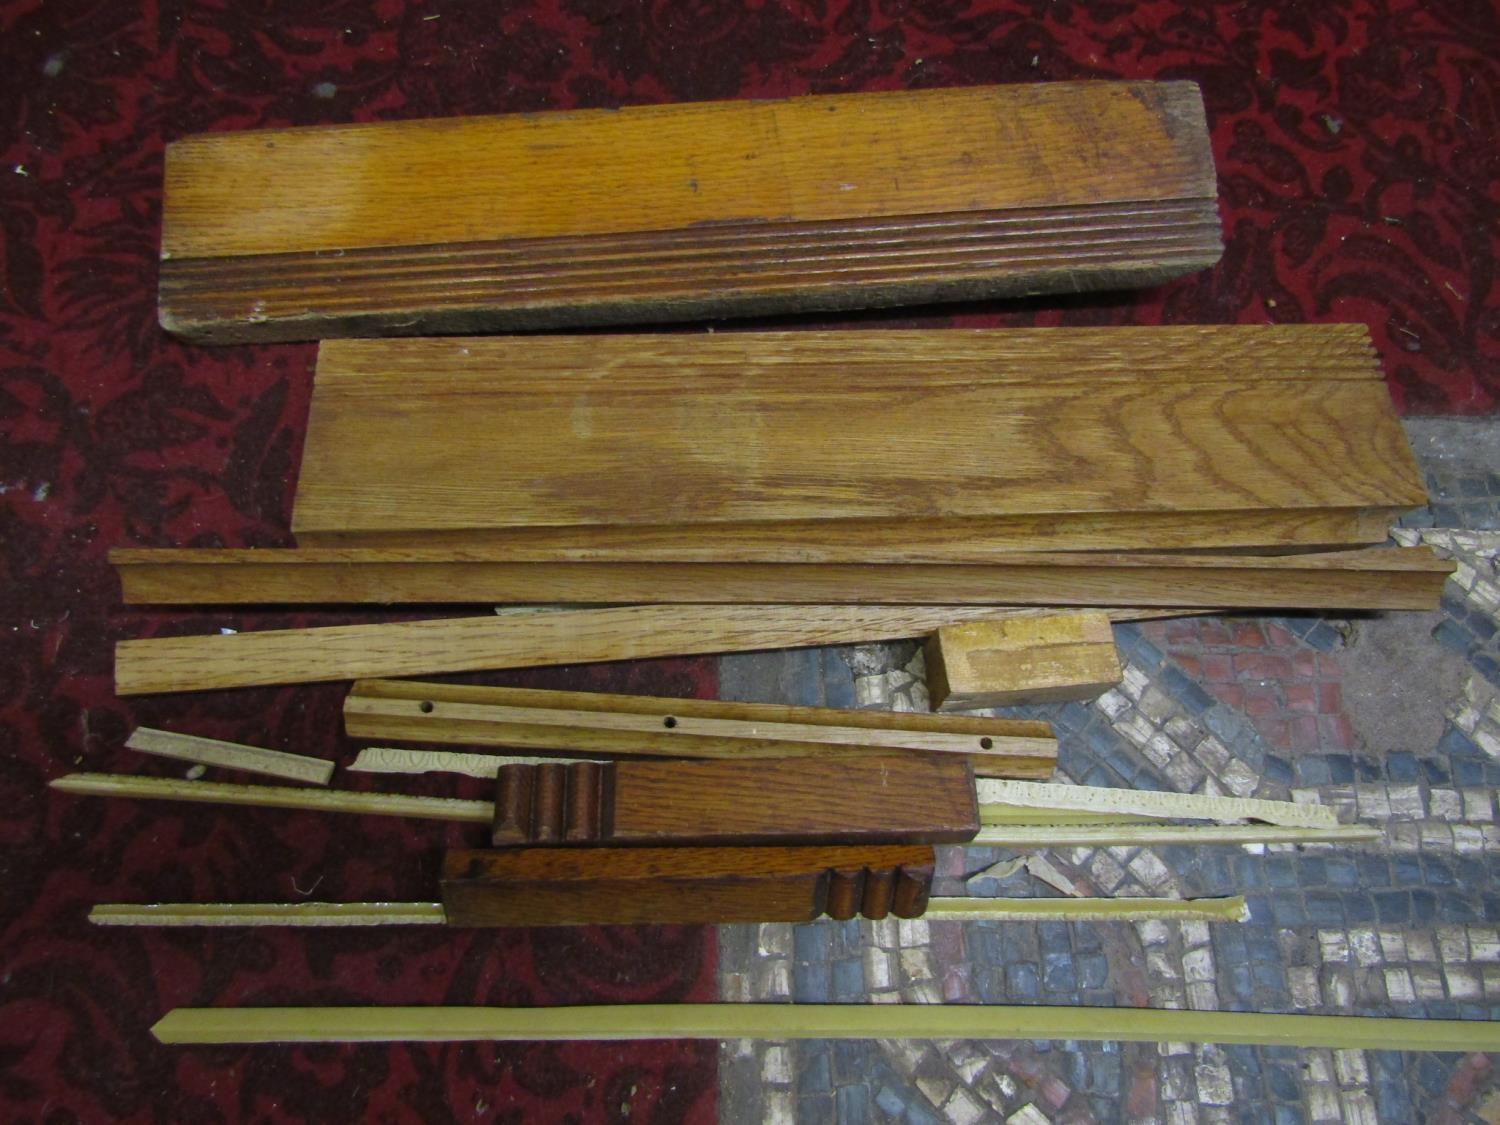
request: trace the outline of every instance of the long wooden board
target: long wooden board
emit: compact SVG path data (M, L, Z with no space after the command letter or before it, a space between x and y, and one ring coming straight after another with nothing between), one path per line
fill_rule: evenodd
M1046 778L1056 765L1057 744L1047 723L957 716L879 712L594 693L388 681L356 682L344 705L345 727L350 736L446 744L541 748L587 754L705 758L857 758L902 750L962 755L988 776Z
M207 551L170 553L164 573L149 578L151 599L183 604L334 603L404 603L857 604L884 605L946 603L1003 606L1114 606L1342 609L1433 609L1452 566L1424 547L1270 556L1261 555L1052 553L1004 555L985 565L906 564L660 563L514 563L465 560L429 562L387 561L385 550L338 551L339 561L323 562L319 553L290 550ZM138 552L123 564L128 600L142 598L140 574L155 567Z
M672 606L550 611L409 622L127 640L116 644L116 692L125 695L444 673L880 641L923 635L944 623L994 615L994 608L935 605L906 607L793 606ZM1151 613L1111 611L1112 620L1130 619Z
M168 147L162 243L161 320L169 330L212 341L307 339L395 329L422 332L644 321L1151 284L1214 263L1221 252L1215 176L1200 94L1189 82L1079 82L656 106L221 134L187 138Z
M1500 1021L1270 1014L1250 1012L1045 1005L895 1004L741 1004L729 1003L517 1008L487 1007L175 1008L151 1028L157 1040L170 1044L234 1043L536 1041L676 1039L872 1039L1023 1040L1210 1043L1362 1050L1500 1052Z
M1425 490L1366 339L1337 325L1275 329L1266 360L1189 372L1164 359L1181 330L1158 338L1149 330L1099 332L1059 350L1097 349L1094 367L1119 370L1115 377L1080 376L1066 365L1011 358L1006 332L979 333L968 348L979 353L995 337L997 358L948 365L948 332L928 331L891 346L886 376L851 381L829 348L872 349L905 332L785 333L760 346L765 353L735 374L701 377L695 356L719 349L718 336L672 336L679 363L616 367L616 338L593 338L586 356L529 355L514 341L483 339L330 343L321 351L293 520L297 534L372 534L613 525L668 526L855 520L934 520L1118 513L1357 509L1390 512L1425 503ZM1288 352L1299 336L1314 346L1326 330L1328 352L1347 352L1347 361L1316 369ZM1233 351L1255 353L1258 326L1193 329ZM1032 330L1042 341L1066 330Z

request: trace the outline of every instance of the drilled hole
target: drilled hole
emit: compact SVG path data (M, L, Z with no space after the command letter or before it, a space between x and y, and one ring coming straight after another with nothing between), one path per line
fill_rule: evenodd
M423 713L432 713L434 710L434 704L430 701L422 701L419 705L419 710Z
M979 743L982 749L989 750L993 748L994 744L992 738L987 736L981 738Z
M677 727L677 721L675 717L671 716L668 716L663 719L663 726L669 729Z

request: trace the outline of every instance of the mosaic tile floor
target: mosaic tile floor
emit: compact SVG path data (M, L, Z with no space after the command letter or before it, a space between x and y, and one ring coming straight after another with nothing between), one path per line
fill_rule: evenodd
M1374 845L1061 849L1027 856L990 848L942 849L936 893L980 895L1247 895L1247 924L1166 923L1050 924L889 921L721 928L721 990L727 1000L1089 1004L1500 1019L1500 841L1494 796L1500 784L1500 428L1490 423L1409 422L1434 504L1404 520L1399 540L1430 543L1459 561L1439 612L1344 620L1311 616L1159 621L1116 628L1126 678L1097 701L996 711L1050 720L1060 736L1060 776L1086 784L1325 801L1384 830ZM1486 1056L1137 1044L867 1042L726 1043L721 1061L723 1120L965 1122L1407 1122L1416 1120L1500 1122L1500 1075ZM921 656L915 643L724 658L720 690L726 697L903 710L927 708Z

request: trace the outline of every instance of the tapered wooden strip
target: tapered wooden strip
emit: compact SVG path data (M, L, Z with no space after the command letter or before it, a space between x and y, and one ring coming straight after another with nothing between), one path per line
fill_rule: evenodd
M686 387L670 400L674 425L664 425L660 396L547 396L528 400L449 385L413 386L402 380L383 401L316 388L293 520L295 532L372 532L634 523L661 525L762 521L968 518L1152 510L1396 508L1422 505L1426 498L1384 386L1360 382L1185 387L1046 385L804 395L786 404L745 391L729 400ZM569 446L565 472L538 478L538 466L558 463L554 435L576 427L591 435ZM824 436L839 432L844 455L831 464ZM1057 472L1055 449L1070 450L1068 473ZM894 446L910 456L877 458L874 451Z
M1363 1050L1409 1050L1495 1053L1500 1050L1500 1021L1295 1015L1177 1009L972 1005L806 1005L774 1004L681 1004L544 1008L361 1007L347 1008L182 1008L171 1011L151 1029L158 1040L168 1044L494 1040L500 1041L687 1039L857 1039L1026 1040L1211 1043Z
M1039 784L1035 782L986 779L976 785L981 806L994 805L1144 815L1153 817L1226 821L1249 820L1290 827L1326 827L1338 824L1336 812L1328 806L1246 798L1074 785Z
M172 800L360 814L403 816L412 818L487 823L493 819L493 802L366 792L315 790L271 786L245 785L112 774L78 773L55 779L48 784L55 790L83 795Z
M1242 922L1248 920L1248 908L1242 896L1218 898L1175 899L1169 898L1017 898L996 899L963 897L931 897L924 917L931 920L974 921L1134 921L1157 919L1179 921Z
M132 732L125 745L140 752L225 768L258 773L325 786L333 775L334 763L327 760L195 736L141 727Z
M90 910L89 921L94 925L113 926L191 927L200 926L264 926L331 927L391 925L440 925L447 922L442 903L337 902L302 902L298 903L212 903L100 904Z
M878 641L922 635L942 624L996 613L989 607L934 605L901 607L797 606L645 606L437 620L123 641L116 645L116 691L124 695L524 667ZM1111 610L1111 619L1130 619L1132 612Z
M1423 609L1434 607L1451 565L1436 558L1428 548L1375 549L1283 556L1170 555L1085 553L1004 555L987 564L616 563L382 562L378 551L370 553L376 561L283 565L279 560L298 552L270 550L240 553L220 565L192 566L178 572L181 591L171 600L219 603L506 603L921 604L942 601L956 604L1270 608Z
M1332 548L1383 543L1401 508L1271 509L1222 512L1150 512L1094 513L931 520L833 520L664 527L600 526L361 532L300 531L301 559L341 562L350 557L339 552L371 549L400 550L402 560L419 562L456 554L492 562L590 562L985 563L999 556L1029 551L1228 549L1238 547ZM160 604L222 597L212 576L191 568L206 556L197 550L164 551L115 550L110 557L119 570L127 602Z
M1220 251L1213 168L1200 96L1188 83L1095 83L987 87L657 106L210 135L175 142L167 156L161 279L162 321L173 330L213 340L318 338L361 330L452 331L822 308L1152 282L1213 263Z
M387 773L394 774L455 773L478 778L496 778L502 766L516 764L539 765L557 761L556 757L503 755L389 747L372 747L361 750L352 764L347 767L351 772ZM964 755L977 777L1050 777L1055 759L1055 746L1049 755L1028 759L988 753ZM832 746L826 752L786 753L782 745L778 744L763 753L751 750L742 755L682 755L703 758L742 757L855 758L878 756L883 750ZM1033 819L1026 823L1059 823L1053 819ZM1070 814L1076 817L1090 814Z
M1273 825L1201 825L1186 826L1142 823L1117 825L1001 826L984 826L969 843L974 846L991 846L1018 849L1061 847L1132 847L1162 845L1208 846L1288 843L1303 844L1343 844L1373 842L1382 838L1379 828L1363 825L1341 825L1326 827L1288 827Z

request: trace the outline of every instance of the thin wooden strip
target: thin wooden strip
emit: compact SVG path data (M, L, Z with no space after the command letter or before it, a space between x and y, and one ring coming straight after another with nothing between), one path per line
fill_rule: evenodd
M1165 845L1207 846L1287 843L1304 844L1346 844L1378 841L1382 838L1380 830L1372 826L1346 825L1313 828L1255 824L1186 826L1146 824L1101 825L1084 824L1052 826L985 826L969 843L973 846L989 846L1023 849L1062 847L1131 847Z
M340 927L388 925L442 925L446 920L441 903L343 902L304 902L300 903L203 903L99 904L89 914L90 924L106 926L194 927L248 926Z
M929 920L968 921L1136 921L1151 919L1178 921L1241 922L1248 920L1248 910L1243 896L1218 898L1179 899L1161 898L1008 898L932 897L923 917Z
M370 532L300 530L301 557L312 560L314 551L369 548L402 549L405 561L432 561L438 553L487 561L550 562L986 563L1000 556L1030 551L1227 549L1257 547L1335 548L1383 543L1401 509L1362 508L1209 512L1129 512L928 520L835 520L703 525L682 527L610 526L506 528ZM111 551L125 587L127 602L170 602L183 594L180 584L201 580L179 571L168 578L156 565L190 563L201 557L196 551L170 554ZM325 561L342 562L346 556L326 555Z
M545 764L558 761L556 757L535 757L483 754L387 747L371 747L360 751L355 762L347 768L355 772L410 774L437 772L455 773L485 779L497 777L501 766L519 764ZM1053 756L1018 760L1008 755L972 754L968 758L976 777L1044 777L1050 775L1055 757L1055 745ZM857 748L827 747L827 753L804 753L794 747L789 750L783 745L765 750L748 750L743 757L864 757L870 753ZM726 755L699 755L703 757L721 757ZM570 755L569 760L579 760L576 755ZM441 741L435 738L421 741Z
M1029 1040L1210 1043L1365 1050L1500 1052L1500 1022L1099 1007L966 1005L812 1005L774 1004L671 1004L558 1008L404 1007L310 1008L182 1008L171 1011L151 1029L159 1042L171 1044L210 1043L533 1041L676 1039L860 1039Z
M998 606L1108 606L1345 609L1434 609L1452 565L1421 547L1282 556L1048 554L1004 556L984 565L910 564L855 564L382 562L315 564L284 563L278 556L296 552L264 551L223 563L176 568L155 582L155 589L176 603L414 603L835 604L972 604Z
M122 695L209 690L259 685L316 682L637 659L667 656L874 642L922 635L942 624L995 614L994 608L938 605L906 607L780 606L707 607L703 606L623 607L395 623L128 640L116 645L116 691ZM1130 611L1110 611L1112 620L1133 619Z
M357 902L353 903L205 903L99 904L90 911L89 922L104 926L196 927L259 926L327 927L443 924L446 920L442 903ZM935 920L972 921L1130 921L1159 918L1181 921L1233 922L1246 920L1244 897L1190 899L1142 898L1082 898L1048 899L932 897L922 917Z
M126 742L126 747L141 752L223 768L251 772L327 786L334 769L334 763L327 760L201 737L141 727L135 730Z
M1338 824L1337 813L1329 806L1247 798L1075 785L1059 785L988 779L976 785L980 803L1031 808L1064 809L1144 815L1167 819L1192 819L1226 821L1253 820L1286 827L1330 827Z
M890 729L869 725L847 727L791 721L746 720L679 713L671 701L662 701L659 713L614 713L607 711L371 697L351 692L343 711L351 735L385 737L399 732L417 740L445 742L466 741L481 727L487 744L638 755L704 757L765 756L779 744L814 755L834 746L863 751L909 750L922 752L1056 760L1056 741L1049 736L1009 737L1001 730L979 733Z
M286 787L245 785L112 774L76 773L52 780L48 785L55 790L83 795L214 803L367 815L385 815L450 821L491 823L493 802L381 793L309 790Z

